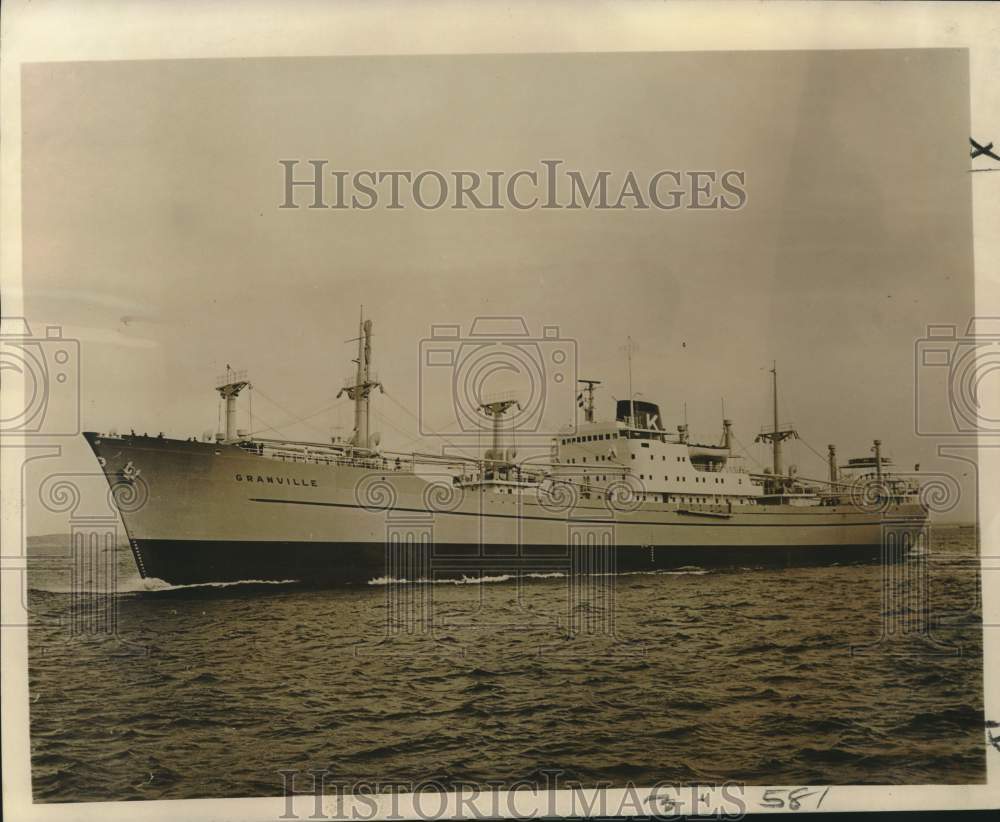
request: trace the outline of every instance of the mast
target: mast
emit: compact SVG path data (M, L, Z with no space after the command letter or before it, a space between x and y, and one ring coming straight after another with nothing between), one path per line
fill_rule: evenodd
M829 479L832 486L836 485L838 481L838 466L837 462L836 449L833 444L828 444L828 451Z
M773 423L774 431L777 431L779 427L777 382L776 361L773 361L771 372L773 380ZM774 470L778 474L778 462L780 458L780 449L775 449L775 465ZM776 439L776 444L779 442Z
M520 410L521 404L516 399L505 399L481 404L480 408L484 414L492 419L492 445L485 455L487 461L495 463L507 463L513 460L515 452L512 447L505 455L502 445L502 418L511 407L515 406Z
M594 423L594 390L595 386L601 384L601 381L584 379L578 379L578 383L582 383L585 387L578 397L578 402L583 408L586 422L590 423Z
M773 362L771 368L773 392L773 428L769 431L763 431L755 437L755 442L770 442L772 446L773 473L777 479L783 475L783 464L781 443L788 438L798 438L798 433L791 427L782 430L779 421L776 362Z
M352 443L359 448L370 450L372 446L370 432L370 415L369 396L373 388L377 388L382 392L383 388L380 382L371 379L371 343L372 321L363 319L363 306L359 323L358 356L354 361L357 365L355 381L353 385L347 385L338 392L338 398L345 393L355 404L355 423Z
M226 419L225 442L231 442L237 439L236 406L236 400L241 391L250 385L245 371L236 372L227 363L225 375L218 378L216 390L226 402Z

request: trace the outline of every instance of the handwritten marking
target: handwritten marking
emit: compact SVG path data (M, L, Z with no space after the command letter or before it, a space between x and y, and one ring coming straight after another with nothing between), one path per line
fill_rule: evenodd
M822 791L818 788L814 789L808 786L804 786L793 789L769 789L764 792L763 801L759 803L760 807L772 809L798 811L803 808L803 801L809 797L818 795L815 805L811 810L819 809L830 790L829 786Z

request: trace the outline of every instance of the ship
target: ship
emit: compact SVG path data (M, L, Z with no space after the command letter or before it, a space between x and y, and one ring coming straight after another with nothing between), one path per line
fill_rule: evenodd
M181 439L158 435L83 433L110 486L140 575L173 585L259 581L320 585L448 579L488 579L503 575L616 574L689 568L777 566L887 561L887 534L918 534L928 523L919 483L897 473L875 439L872 456L851 460L840 469L834 447L829 445L827 478L807 478L784 466L782 443L799 436L794 427L778 424L778 367L772 367L774 420L755 437L771 449L772 465L760 472L749 471L734 446L733 421L723 418L720 441L701 444L690 440L687 423L666 431L656 402L634 399L630 373L628 398L615 401L614 418L597 418L594 380L580 380L579 406L584 413L556 434L545 454L521 458L505 439L504 417L520 403L515 396L498 396L481 402L480 410L490 435L489 447L471 459L448 454L398 453L380 449L378 436L370 431L370 403L379 384L372 371L372 320L361 319L355 373L341 391L355 404L352 436L319 442L266 438L237 428L237 398L251 384L245 373L228 368L215 387L225 407L225 432Z

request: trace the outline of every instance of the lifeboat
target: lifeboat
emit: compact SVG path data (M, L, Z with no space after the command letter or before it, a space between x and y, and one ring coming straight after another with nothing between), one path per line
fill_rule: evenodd
M694 464L698 464L717 463L721 465L725 464L730 456L730 449L716 445L688 444L688 459Z

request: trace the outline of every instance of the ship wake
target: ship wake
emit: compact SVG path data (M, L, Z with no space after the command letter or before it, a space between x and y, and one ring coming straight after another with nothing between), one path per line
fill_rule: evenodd
M566 578L569 574L558 572L514 574L505 574L481 576L431 579L421 578L414 580L391 577L378 577L368 581L368 586L405 585L415 584L468 585L502 583L524 579L544 580ZM612 576L616 577L639 576L699 576L713 573L710 569L693 566L686 566L676 569L667 569L624 571L583 574L581 576Z
M272 588L277 586L300 585L300 581L295 579L272 580L252 579L235 581L182 584L172 584L157 578L137 578L121 581L109 588L91 584L79 586L43 582L31 585L31 589L56 594L81 595L118 595L157 594L188 591L206 591L231 588L244 589L262 587Z

